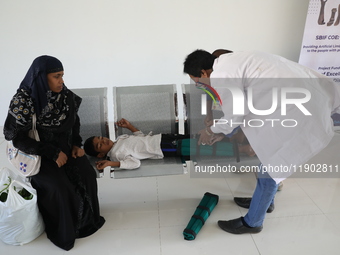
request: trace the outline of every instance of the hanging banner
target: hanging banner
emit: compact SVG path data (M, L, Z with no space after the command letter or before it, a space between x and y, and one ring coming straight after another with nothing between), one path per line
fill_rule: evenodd
M340 85L340 9L340 0L310 0L306 22L299 63L303 65L311 68L331 78Z
M304 34L300 56L299 63L303 65L311 68L334 80L340 87L340 9L340 0L310 0L308 10ZM332 116L336 129L340 129L340 114L335 114Z

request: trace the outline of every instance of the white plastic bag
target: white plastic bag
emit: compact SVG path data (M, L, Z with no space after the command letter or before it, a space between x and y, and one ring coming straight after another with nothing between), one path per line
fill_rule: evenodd
M8 177L12 178L9 187L7 200L4 202L0 202L0 239L5 243L13 245L22 245L32 241L44 232L44 224L37 205L37 199L36 190L20 176L16 174L11 170L7 168L2 168L0 171L0 190L2 190L5 183L8 183ZM26 200L16 192L23 188L33 195L32 199Z

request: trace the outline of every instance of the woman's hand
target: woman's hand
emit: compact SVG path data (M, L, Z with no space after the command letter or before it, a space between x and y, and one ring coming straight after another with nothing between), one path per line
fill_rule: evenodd
M72 153L72 157L74 158L81 157L85 155L85 151L83 149L76 146L73 146Z
M66 154L63 152L61 150L56 161L57 164L59 168L66 164L68 158Z

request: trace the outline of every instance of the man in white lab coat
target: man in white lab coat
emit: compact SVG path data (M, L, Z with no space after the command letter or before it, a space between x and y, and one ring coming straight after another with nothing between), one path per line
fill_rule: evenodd
M184 63L184 71L200 86L216 89L216 97L220 102L224 117L214 121L214 125L200 131L200 143L210 145L218 133L229 134L236 126L240 126L262 164L259 166L258 173L257 185L250 203L247 215L233 220L217 222L221 229L234 234L251 233L259 233L262 229L265 216L268 209L273 203L278 183L294 173L296 169L324 149L331 140L334 134L331 115L336 112L340 113L340 88L328 78L312 70L279 56L255 51L230 53L222 55L218 58L203 50L197 50L188 55Z

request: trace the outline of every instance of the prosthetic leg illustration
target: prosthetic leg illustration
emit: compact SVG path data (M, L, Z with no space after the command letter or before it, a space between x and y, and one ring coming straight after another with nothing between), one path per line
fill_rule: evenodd
M335 26L339 25L340 21L340 5L339 3L338 10L338 16L336 22L334 23L334 27Z
M321 5L319 17L318 22L319 25L323 25L325 24L324 19L324 13L325 5L328 0L321 0Z
M335 15L337 11L337 10L338 9L334 8L333 7L331 17L328 23L327 22L327 26L329 26L333 25L335 19Z

